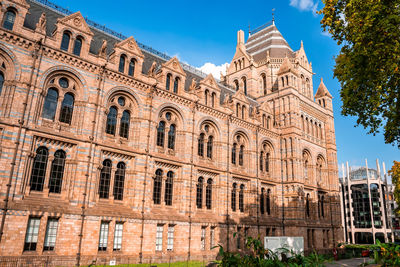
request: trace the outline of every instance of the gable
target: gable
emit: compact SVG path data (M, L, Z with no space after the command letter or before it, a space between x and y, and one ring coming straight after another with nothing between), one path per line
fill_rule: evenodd
M170 59L170 60L163 64L163 67L165 67L171 70L184 76L186 76L186 74L183 69L179 62L179 60L175 57L174 57Z
M232 98L248 104L250 104L246 96L243 91L243 88L240 88L232 97Z
M265 101L260 105L260 109L268 113L269 114L273 114L273 113L267 101Z
M133 53L140 56L140 57L144 57L144 56L141 50L138 46L134 38L132 36L128 38L116 44L115 43L115 48L118 48L124 50L129 53Z
M74 29L82 32L92 36L94 35L90 28L87 24L81 13L79 11L75 13L65 17L58 19L57 22L64 25L68 26Z
M200 81L200 84L204 85L213 89L220 91L220 87L219 89L218 84L215 80L212 74L208 74L204 79Z

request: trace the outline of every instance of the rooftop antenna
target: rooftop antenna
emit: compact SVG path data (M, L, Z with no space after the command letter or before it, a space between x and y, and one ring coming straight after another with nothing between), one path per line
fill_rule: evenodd
M272 8L272 24L275 25L275 20L274 16L275 12L275 8Z

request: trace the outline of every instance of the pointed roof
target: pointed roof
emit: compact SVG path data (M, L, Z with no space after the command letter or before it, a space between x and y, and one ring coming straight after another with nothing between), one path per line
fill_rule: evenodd
M330 98L332 98L332 95L331 95L323 82L323 78L321 78L321 81L319 86L315 95L315 98L318 98L326 96Z
M270 114L274 114L273 113L267 101L265 101L261 103L260 108L260 109L265 111Z
M293 51L287 42L282 35L278 30L274 22L273 24L267 24L251 32L247 41L245 44L246 50L254 59L257 62L265 58L266 58L268 51L271 58L282 58L286 55L289 55L289 57L294 57Z
M79 31L86 33L90 35L94 35L90 28L87 24L81 13L78 11L68 16L61 18L58 19L58 22L71 27Z
M298 73L296 69L295 69L293 65L290 61L288 57L286 56L282 64L279 69L277 74L280 75L289 72L291 72L297 75Z
M142 57L144 57L144 56L141 50L138 46L135 40L131 35L130 37L120 42L115 44L115 47L117 47L125 50L131 52L135 53Z
M237 90L236 93L231 97L245 103L249 104L249 102L245 94L244 93L243 88L239 88L238 92Z
M220 90L218 86L218 84L215 80L212 74L211 73L207 75L204 79L199 82L203 84L204 84L213 88L216 89Z
M184 76L186 76L186 74L179 62L179 61L175 55L173 58L172 58L168 61L163 64L163 66L168 68L174 71L183 75Z

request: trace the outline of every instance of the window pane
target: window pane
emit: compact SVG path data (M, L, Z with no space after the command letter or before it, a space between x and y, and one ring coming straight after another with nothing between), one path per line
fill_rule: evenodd
M3 28L10 30L12 31L15 20L16 15L15 12L9 10L9 11L6 12L4 16Z
M173 189L173 176L175 175L171 171L167 173L167 178L165 184L165 204L168 205L172 205Z
M211 209L212 207L212 179L208 179L206 189L206 205L207 209Z
M108 236L109 226L109 222L101 222L99 238L99 243L98 250L101 251L105 251L107 250Z
M30 189L34 191L42 191L46 173L47 162L48 156L48 152L47 148L43 147L39 147L36 151L36 155L34 159L31 176L30 183Z
M203 179L201 176L198 180L197 188L196 193L196 204L197 208L201 209L202 207L203 190Z
M163 225L157 225L156 238L156 251L162 251L163 232Z
M125 173L125 164L122 162L121 162L117 164L117 169L115 173L114 181L113 194L115 200L123 200L124 183Z
M60 118L59 117L60 122L68 123L69 124L71 123L74 106L74 97L72 94L68 93L64 95L64 98L61 105Z
M42 113L42 117L47 119L54 120L57 107L58 97L58 93L56 89L52 88L50 88L47 93L46 97L44 101L43 111Z
M117 109L114 107L110 107L109 111L107 115L106 128L106 133L110 134L115 135L117 119Z
M4 76L2 72L0 72L0 94L2 92L4 81Z
M154 177L153 194L153 198L154 204L160 204L161 202L161 193L162 181L162 177L163 173L161 169L158 169L156 172L155 179Z
M64 171L65 158L66 158L65 152L61 150L57 150L54 155L54 159L51 166L51 169L49 181L49 192L54 193L61 193L63 175Z
M125 110L122 115L120 125L120 136L124 138L128 138L129 136L130 118L130 114L129 112Z
M73 54L79 56L80 56L82 45L82 40L79 38L78 37L75 41L74 45Z
M119 250L121 250L122 246L122 242L123 228L123 223L116 223L115 225L114 242L113 249L114 251Z
M134 76L135 65L135 61L133 60L131 60L129 65L128 74L128 75L133 76Z
M29 218L26 234L24 248L25 251L35 251L36 249L37 242L39 229L40 223L40 218Z
M161 146L162 147L164 146L165 130L165 123L164 121L160 121L157 130L157 146Z
M214 242L215 236L215 227L211 227L210 232L210 248L211 250L214 246L214 244L215 240Z
M62 38L61 45L60 49L66 51L68 51L70 39L70 35L68 33L64 33Z
M176 132L175 134L176 129L174 128L176 128L174 124L173 124L169 126L171 127L170 128L168 134L168 148L170 149L174 149L175 145L175 136Z
M125 68L125 56L123 55L121 55L119 65L119 72L124 72Z
M174 235L174 226L168 226L167 246L167 250L170 251L174 250L173 249Z
M206 231L206 227L202 227L201 230L201 250L205 250L205 245Z
M109 191L111 175L111 170L112 164L110 160L104 160L103 165L103 167L100 174L99 193L99 197L102 198L108 198L109 196Z
M200 156L204 156L204 134L202 134L204 133L200 134L198 141L198 155Z
M208 137L207 148L207 157L211 159L212 158L213 142L213 137L211 136Z
M56 241L57 231L58 223L58 219L54 218L49 218L47 224L45 239L44 244L44 250L54 250L55 245Z

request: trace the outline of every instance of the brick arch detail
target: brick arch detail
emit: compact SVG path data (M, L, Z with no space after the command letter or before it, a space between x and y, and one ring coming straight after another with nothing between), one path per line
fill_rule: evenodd
M0 51L4 52L10 59L14 64L14 74L15 80L19 81L21 76L21 66L17 58L14 54L11 49L2 44L0 44Z

